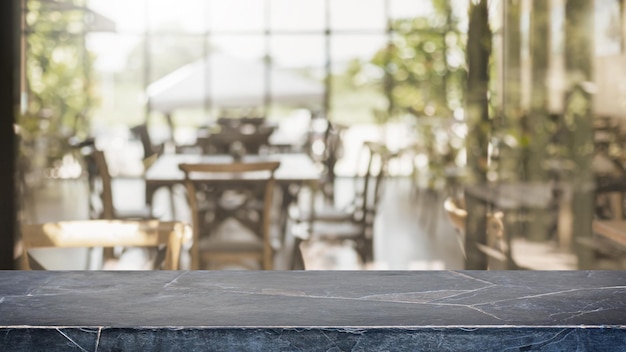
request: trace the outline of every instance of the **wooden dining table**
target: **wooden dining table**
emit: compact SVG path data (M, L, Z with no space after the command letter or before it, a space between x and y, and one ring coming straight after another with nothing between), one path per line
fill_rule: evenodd
M276 187L280 190L281 198L281 207L280 226L283 237L286 227L286 215L288 207L297 199L298 191L303 187L316 188L323 172L306 153L282 153L280 154L256 155L246 155L242 157L241 162L272 161L280 161L280 166L274 173ZM203 155L197 154L163 154L155 161L145 173L145 200L148 205L152 206L154 193L159 189L165 187L170 188L175 185L184 183L184 172L179 169L178 165L182 163L230 163L234 162L233 156L224 154ZM211 182L232 182L233 175L216 174L211 176ZM202 182L207 181L204 177Z
M146 190L146 202L151 205L153 196L156 190L160 188L182 183L184 179L184 173L179 169L178 165L182 163L231 163L235 161L232 156L223 154L215 155L185 154L164 154L157 159L150 167L145 174ZM308 155L304 153L286 153L282 154L256 155L243 156L242 162L268 161L280 161L280 167L276 170L274 175L276 182L279 187L283 187L295 184L313 184L318 182L322 172ZM229 180L228 176L222 175L215 175L215 181L225 181Z

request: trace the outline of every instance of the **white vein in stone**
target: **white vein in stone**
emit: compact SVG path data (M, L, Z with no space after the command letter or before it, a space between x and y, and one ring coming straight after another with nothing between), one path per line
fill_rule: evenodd
M455 274L459 276L473 280L491 285L496 285L493 283L488 281L473 277L464 273L456 271L448 271L451 273Z
M580 316L582 316L586 314L604 311L610 311L614 309L615 308L606 308L600 307L595 309L589 310L585 310L570 312L565 312L555 313L548 315L551 317L557 315L561 315L561 314L565 315L572 314L568 317L561 318L561 320L570 320Z
M606 287L581 288L575 288L571 289L544 293L524 296L505 299L493 301L486 303L482 303L478 305L492 304L497 303L525 299L542 297L567 293L582 291L598 290L615 289L626 289L626 286L610 286Z
M97 352L99 347L100 338L101 336L102 328L100 328L102 327L98 328L97 337L95 346L95 350L93 351Z
M183 276L189 273L188 271L185 271L181 273L164 285L163 288L167 288L171 285L177 283L178 280Z
M458 306L466 307L470 309L472 309L481 313L489 316L495 319L502 321L504 319L502 319L495 315L491 313L489 313L473 305L460 305Z
M437 300L447 299L467 294L476 293L480 291L494 286L486 286L480 288L468 290L442 290L424 291L420 291L397 293L390 293L371 295L359 297L359 299L380 301L385 302L395 302L418 303L430 303ZM422 301L419 301L407 299L402 299L402 297L406 297L411 295L426 295ZM446 293L447 292L454 293L449 295L437 297L428 297L429 294ZM397 296L400 299L392 299Z
M71 338L61 330L57 328L56 330L63 336L68 340L71 342L83 351L85 352L89 352L77 343Z
M504 350L513 350L518 351L522 348L528 349L529 347L534 350L541 349L545 346L547 346L551 344L558 343L565 339L569 335L576 330L570 329L564 329L554 334L556 335L542 341L532 342L517 346L508 347ZM530 337L531 339L535 337L535 335L527 335L518 337L522 339L526 337ZM555 339L560 338L557 340Z

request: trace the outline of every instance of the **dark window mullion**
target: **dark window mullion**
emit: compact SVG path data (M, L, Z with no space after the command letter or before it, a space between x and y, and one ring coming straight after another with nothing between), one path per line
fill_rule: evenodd
M264 6L265 14L264 12L265 26L264 37L265 41L264 46L264 66L265 70L264 103L264 116L267 116L269 113L272 100L271 87L271 71L273 64L272 60L270 60L270 39L272 35L271 27L270 0L265 0Z
M330 20L330 0L325 0L325 28L324 32L325 38L325 55L326 59L325 66L325 91L323 105L323 113L328 119L330 115L331 103L330 99L332 86L331 77L331 44L330 39L331 35Z
M203 101L205 117L206 117L208 123L211 116L212 102L212 93L210 75L210 58L212 54L209 47L210 40L212 36L212 33L210 29L210 15L211 7L210 9L209 1L205 1L205 6L204 10L205 18L205 23L209 23L209 26L205 27L205 31L203 34L203 58L204 88L204 97Z

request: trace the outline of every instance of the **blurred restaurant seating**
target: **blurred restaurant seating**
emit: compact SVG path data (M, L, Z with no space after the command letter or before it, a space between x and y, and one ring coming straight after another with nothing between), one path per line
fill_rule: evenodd
M255 125L246 123L236 124L218 124L218 125L199 132L197 139L197 143L205 154L227 154L231 153L248 154L258 154L264 148L269 147L269 140L271 135L276 127L263 124L259 125Z
M89 201L90 217L93 219L106 219L110 220L117 219L144 219L146 220L155 218L150 207L145 206L141 208L130 210L119 210L115 208L113 199L112 180L104 152L92 146L85 156L85 164L87 169L89 190Z
M154 144L150 135L147 124L143 123L135 126L130 129L131 133L139 139L141 143L143 150L143 156L144 164L146 160L153 160L157 157L164 152L164 143Z
M592 250L594 268L599 269L618 269L623 268L626 263L626 227L624 203L624 196L626 193L626 183L621 179L615 179L610 184L605 179L595 190L595 216L593 222L593 237L577 239L578 244Z
M162 222L155 220L85 220L81 221L68 221L21 225L21 269L46 269L29 254L32 249L53 248L86 248L90 249L124 247L141 248L145 247L157 249L151 257L143 256L140 261L124 259L124 254L119 258L114 259L108 258L99 269L116 270L130 270L149 269L178 270L183 242L190 240L191 230L189 226L179 222Z
M274 174L281 162L268 162L244 163L208 163L198 164L182 163L178 166L185 174L184 183L186 187L188 200L192 215L193 241L191 248L191 268L195 270L200 269L213 269L235 264L246 267L251 265L248 261L252 260L252 268L271 270L274 266L273 251L270 236L270 227L274 190ZM235 229L226 227L226 221L233 219L241 226Z
M240 0L186 1L173 11L171 1L154 0L122 10L117 1L85 0L26 0L23 7L20 112L15 128L18 139L17 171L20 222L34 224L72 220L145 220L193 222L194 240L182 250L181 268L228 267L232 264L210 266L211 247L199 254L209 232L239 235L253 231L252 268L361 269L585 269L597 258L599 267L626 268L621 239L626 173L626 129L622 83L625 9L615 1L578 2L552 1L547 5L502 1L443 1L372 0L355 12L354 1L273 1ZM251 190L238 190L243 165L251 167L258 163L278 163L271 175L272 210ZM193 178L190 165L204 165L205 170L229 174L203 182ZM612 18L578 32L569 31L587 24L571 10ZM470 74L470 57L478 43L488 43L474 63L484 68L484 76ZM546 23L552 23L550 36L536 37ZM482 23L468 14L487 10ZM351 258L345 267L337 257Z
M487 214L486 219L486 240L482 243L478 242L473 244L488 257L488 270L519 269L512 259L510 261L506 258L511 257L508 248L508 242L504 237L504 226L502 222L503 213L499 212L494 214ZM457 231L457 238L459 242L459 246L465 255L466 238L465 238L467 218L467 212L462 198L457 198L450 196L444 200L444 208L450 220L454 225Z
M292 218L296 223L292 229L292 233L296 238L295 253L293 257L293 268L302 269L306 268L300 247L303 241L322 241L351 242L363 264L374 261L374 223L382 194L383 182L387 172L387 164L394 155L387 150L385 146L372 142L366 142L363 147L366 163L364 174L354 177L355 193L349 205L341 208L331 208L325 207L318 209L314 207L304 210L296 209L295 214Z

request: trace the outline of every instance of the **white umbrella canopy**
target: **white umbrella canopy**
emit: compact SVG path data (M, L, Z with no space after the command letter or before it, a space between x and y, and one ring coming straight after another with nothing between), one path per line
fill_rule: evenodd
M263 105L265 96L265 86L266 68L264 63L257 61L245 61L222 54L215 53L180 68L151 84L147 89L147 96L149 100L151 109L156 111L169 112L181 108L203 107L207 98L213 107L255 107ZM271 101L276 103L301 107L319 107L323 101L324 87L322 83L289 72L281 71L272 67L270 74L270 85Z

